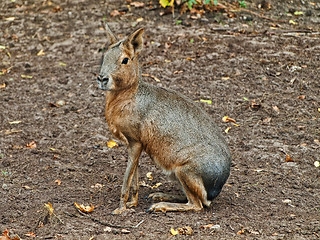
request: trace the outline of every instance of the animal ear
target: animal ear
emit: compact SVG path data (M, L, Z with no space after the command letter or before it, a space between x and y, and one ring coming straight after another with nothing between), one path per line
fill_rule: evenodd
M134 56L138 55L141 51L143 47L143 38L142 36L144 32L144 29L142 28L140 28L133 33L125 40L124 45L127 49L132 51L133 49L134 55Z
M105 23L104 27L108 36L108 37L110 41L110 45L111 45L117 42L118 41L114 34L112 32L107 23Z

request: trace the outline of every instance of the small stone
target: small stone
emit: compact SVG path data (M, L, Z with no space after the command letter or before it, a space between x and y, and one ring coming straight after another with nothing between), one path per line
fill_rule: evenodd
M292 200L288 199L282 200L282 202L286 204L291 204L292 202Z
M104 231L107 232L111 232L112 230L112 228L108 226L104 228Z

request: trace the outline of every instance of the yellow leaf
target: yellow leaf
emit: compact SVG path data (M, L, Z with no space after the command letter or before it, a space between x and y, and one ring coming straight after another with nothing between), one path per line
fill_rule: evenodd
M318 168L319 166L320 168L320 162L319 161L315 161L314 164L314 166Z
M112 148L119 146L118 145L115 141L111 140L108 142L107 143L107 147Z
M228 133L230 131L231 127L227 127L225 130L225 133Z
M170 6L171 2L172 2L174 1L169 2L169 0L159 0L160 5L164 8L167 8L165 7Z
M23 121L13 121L8 123L12 125L13 124L18 124L22 122Z
M46 209L48 210L50 215L52 215L54 210L52 205L49 201L47 205L46 203L44 204Z
M225 80L229 80L231 78L229 77L223 77L220 79Z
M67 66L67 64L62 62L59 62L59 65L62 66Z
M292 20L289 20L289 24L295 25L299 24L298 23Z
M176 230L180 233L178 234L185 235L192 235L193 233L193 231L191 227L190 226L186 226L184 227L179 228Z
M136 22L142 22L144 20L141 16L140 18L136 19Z
M156 183L155 185L150 188L155 189L162 185L162 183Z
M45 54L42 48L37 54L37 56L44 56Z
M303 15L303 12L301 11L296 11L295 10L294 15Z
M6 86L6 84L4 83L2 84L0 84L0 89L3 88L7 87Z
M224 116L222 119L223 122L231 122L236 123L236 120L231 118L227 116Z
M152 179L153 181L152 172L148 172L146 175L147 178L149 178L147 179L151 181Z
M240 125L235 123L231 123L235 126L238 127L240 127Z
M34 78L32 76L28 75L21 75L22 78L30 78L28 79Z
M0 45L0 49L6 49L6 46L2 45Z
M79 204L75 202L74 204L76 208L83 212L88 213L92 212L93 211L95 207L94 207L91 203L89 207L88 205L86 206L82 204L79 205Z
M179 234L179 232L172 228L171 227L170 233L174 236L178 234Z
M14 21L15 19L15 17L8 17L4 19L7 21Z
M200 102L206 103L210 105L212 104L212 100L210 100L200 99Z
M318 108L318 112L320 112L320 108Z

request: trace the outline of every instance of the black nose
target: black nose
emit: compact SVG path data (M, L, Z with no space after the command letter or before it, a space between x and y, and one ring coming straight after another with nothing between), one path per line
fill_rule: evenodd
M103 83L107 83L109 79L107 78L109 77L105 77L101 75L100 74L97 78L97 81Z

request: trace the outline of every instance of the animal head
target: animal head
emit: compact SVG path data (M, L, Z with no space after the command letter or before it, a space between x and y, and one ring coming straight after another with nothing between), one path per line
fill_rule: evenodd
M133 86L138 84L139 78L139 70L138 57L143 47L143 40L142 36L144 31L145 30L141 28L137 30L123 40L120 41L119 42L106 23L106 30L109 38L110 44L107 50L104 55L99 75L97 78L98 85L100 89L110 91L117 91L129 88Z

